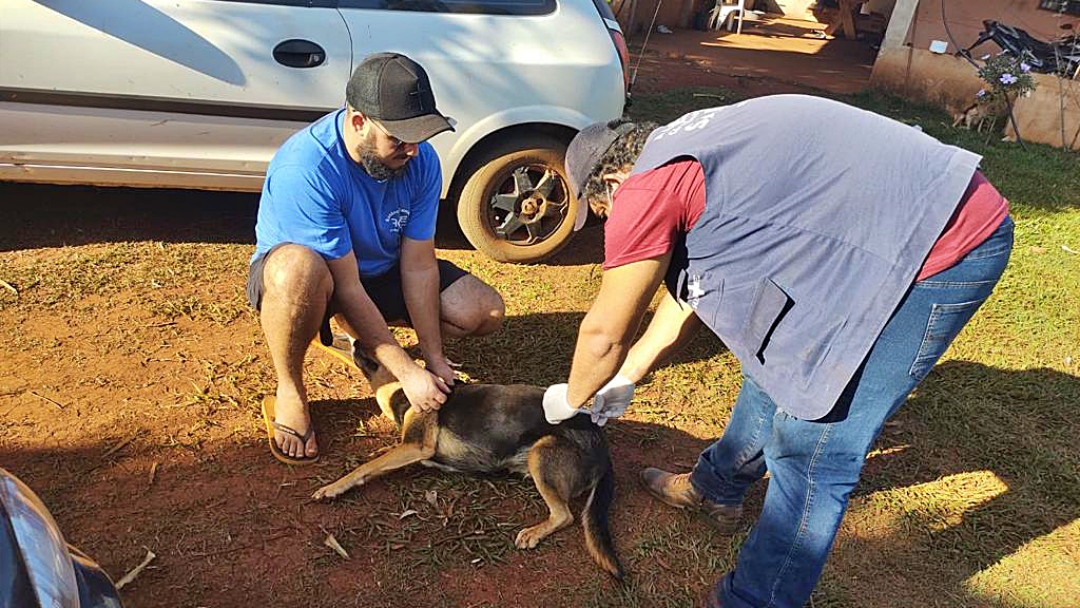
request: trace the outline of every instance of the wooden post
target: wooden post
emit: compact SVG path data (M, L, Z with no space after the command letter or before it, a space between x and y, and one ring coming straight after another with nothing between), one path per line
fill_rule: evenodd
M885 37L882 46L882 51L903 47L906 41L914 19L919 0L897 0L890 18Z
M626 33L627 37L638 34L636 27L636 21L638 4L638 0L630 0L630 11L628 32Z
M694 15L693 5L694 7L694 0L683 0L678 19L678 26L682 28L692 27L692 23Z

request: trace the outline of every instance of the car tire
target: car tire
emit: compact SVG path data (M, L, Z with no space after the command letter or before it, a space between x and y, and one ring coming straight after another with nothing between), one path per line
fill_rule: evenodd
M457 205L458 222L466 238L478 250L497 261L519 263L536 263L548 258L567 245L573 234L573 224L579 203L570 191L564 167L565 144L554 137L533 136L524 140L509 141L493 147L479 159L461 191Z

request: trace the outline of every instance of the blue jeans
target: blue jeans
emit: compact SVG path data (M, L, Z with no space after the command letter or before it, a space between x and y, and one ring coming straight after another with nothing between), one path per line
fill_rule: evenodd
M800 608L806 603L819 578L867 454L888 418L895 413L994 289L1008 261L1013 243L1013 221L1008 217L992 235L957 264L912 286L873 346L868 357L828 416L814 421L796 419L779 410L767 393L746 377L723 436L701 454L690 479L697 492L718 504L739 505L750 485L769 471L771 475L761 515L739 552L736 567L719 582L718 593L723 608Z

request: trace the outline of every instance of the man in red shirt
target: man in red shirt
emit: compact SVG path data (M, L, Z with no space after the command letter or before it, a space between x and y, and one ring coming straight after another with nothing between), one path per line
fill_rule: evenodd
M803 606L817 582L868 450L881 429L989 295L1005 268L1013 242L1006 201L976 169L978 156L941 143L898 122L832 101L802 96L777 96L689 114L667 126L615 122L588 127L571 143L566 159L572 187L606 218L604 275L600 291L580 327L569 383L549 386L543 406L552 423L589 410L597 422L623 414L636 384L704 322L743 364L743 385L723 437L707 448L690 474L646 468L640 478L651 495L672 506L700 510L721 530L730 531L739 523L744 492L768 470L772 474L762 513L739 554L737 566L710 592L709 607ZM643 337L631 347L630 342L662 279L669 288Z

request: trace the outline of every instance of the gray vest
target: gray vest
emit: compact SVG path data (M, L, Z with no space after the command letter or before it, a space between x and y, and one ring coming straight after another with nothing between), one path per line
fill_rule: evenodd
M707 205L694 226L676 247L668 274L667 286L678 299L687 302L741 362L744 372L762 386L780 408L797 418L816 419L828 414L852 378L910 285L963 195L981 157L940 142L905 124L834 101L802 95L779 95L749 100L735 105L692 112L652 133L632 172L648 171L679 157L694 157L704 166Z

